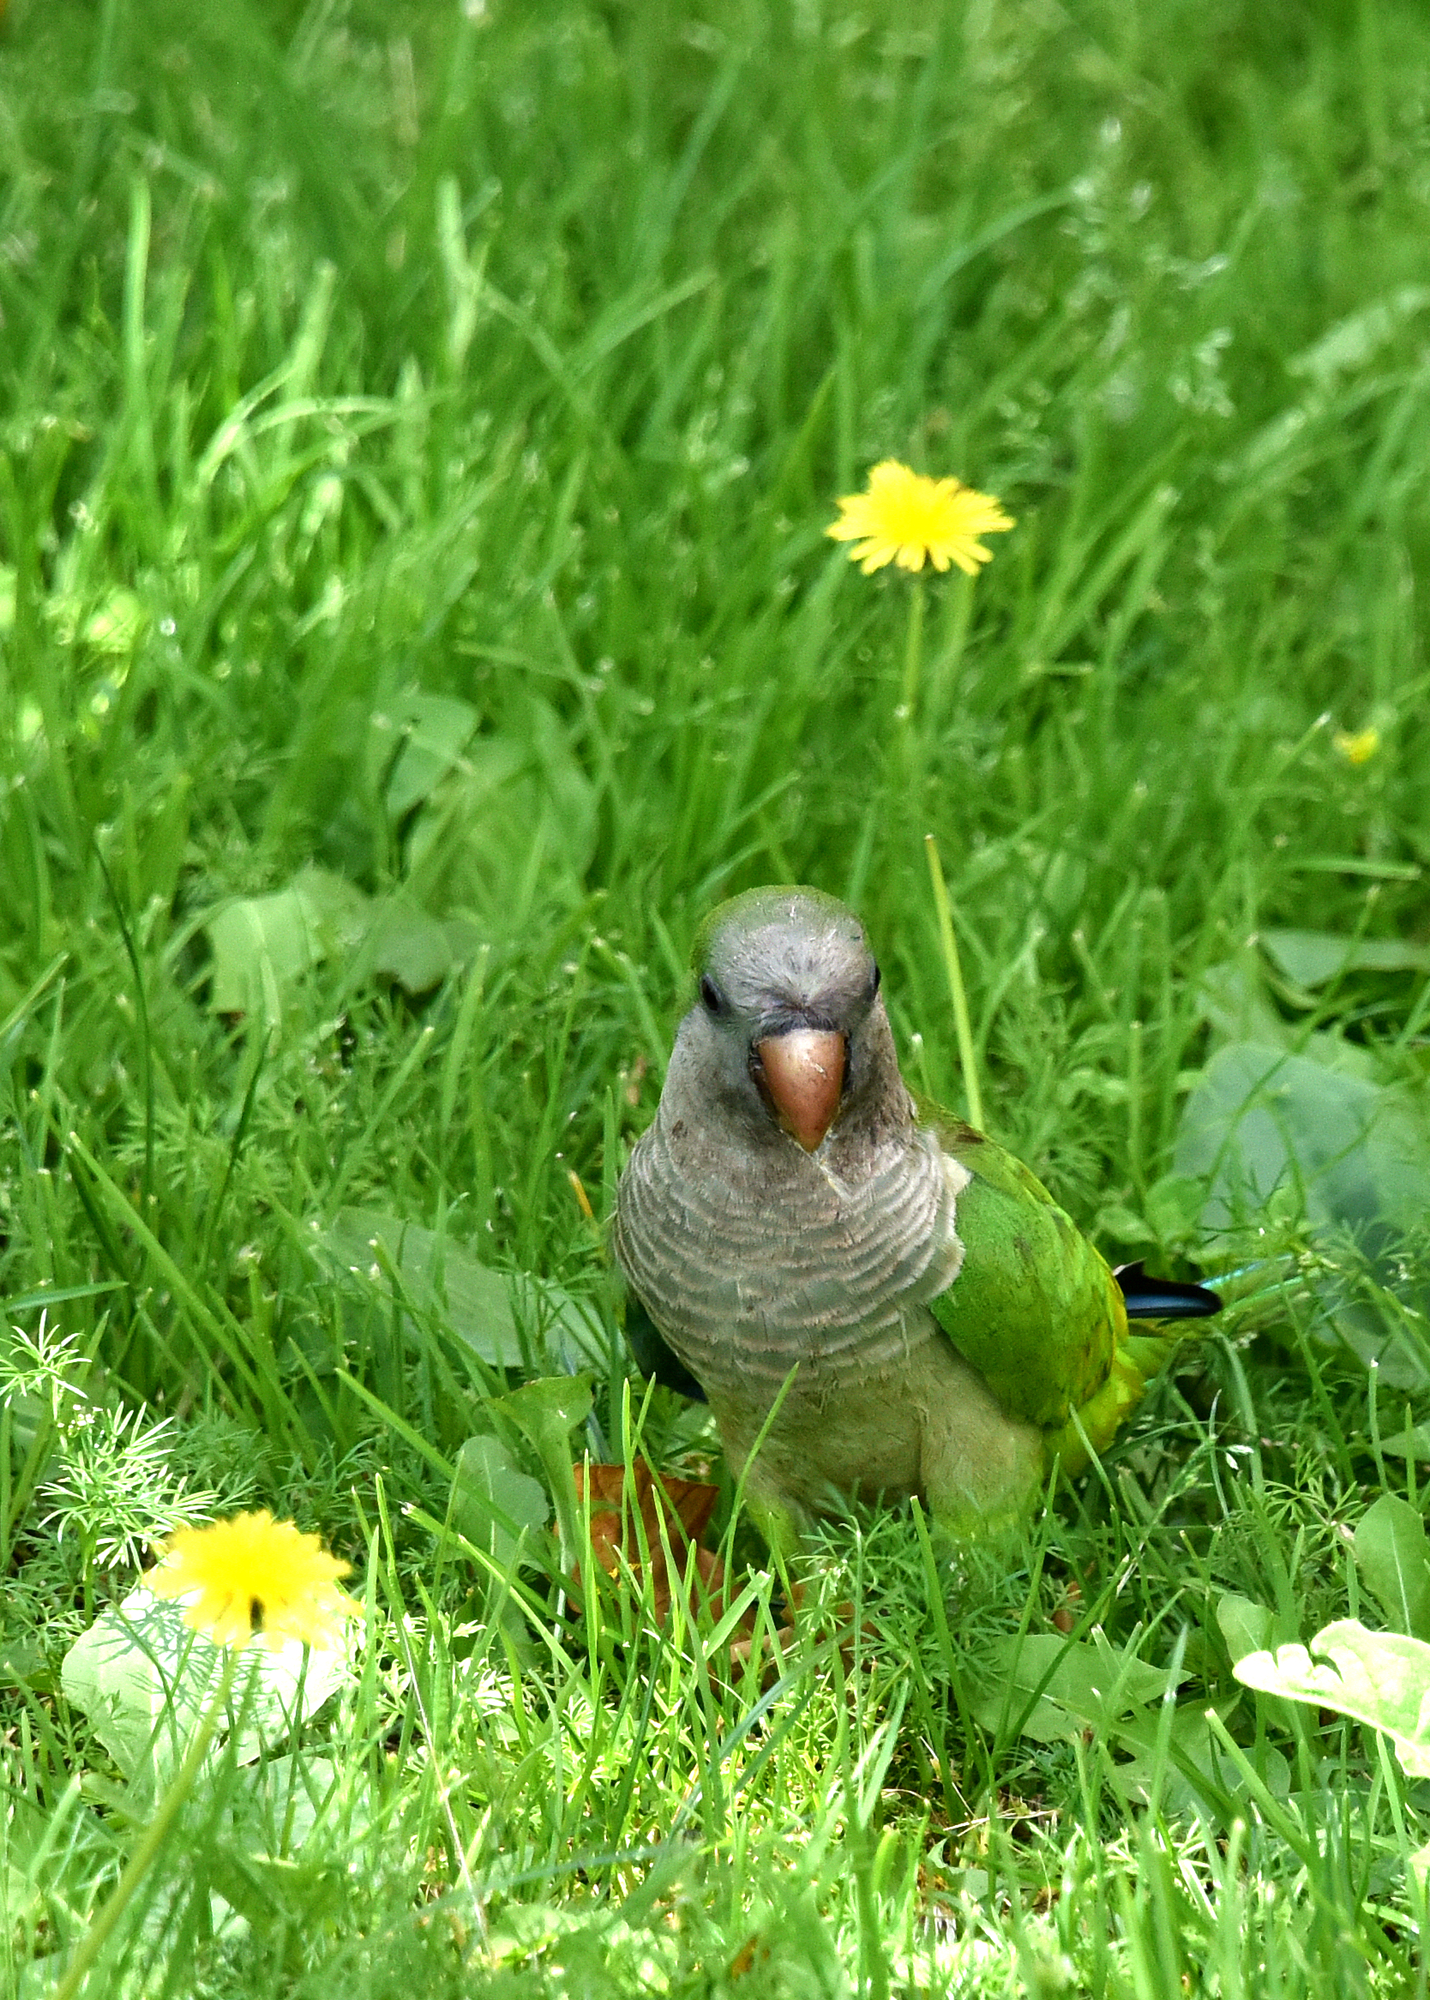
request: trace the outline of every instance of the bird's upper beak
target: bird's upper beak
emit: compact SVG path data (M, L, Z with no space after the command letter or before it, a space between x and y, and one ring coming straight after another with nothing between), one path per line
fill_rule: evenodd
M818 1149L838 1110L843 1085L846 1056L845 1037L839 1032L808 1029L792 1029L764 1037L753 1049L762 1070L762 1083L781 1126L809 1153Z

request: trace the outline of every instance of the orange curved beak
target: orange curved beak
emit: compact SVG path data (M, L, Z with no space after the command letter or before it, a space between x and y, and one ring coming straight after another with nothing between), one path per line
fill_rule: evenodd
M764 1084L782 1127L809 1153L818 1148L834 1119L839 1105L845 1069L845 1040L838 1032L795 1029L762 1039L754 1049L763 1069Z

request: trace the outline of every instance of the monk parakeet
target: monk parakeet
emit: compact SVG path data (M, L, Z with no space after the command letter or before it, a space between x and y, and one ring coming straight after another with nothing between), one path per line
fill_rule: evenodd
M900 1073L876 964L859 921L834 898L807 888L767 887L734 897L705 920L693 948L698 998L681 1023L655 1120L634 1148L619 1184L612 1242L631 1291L626 1333L645 1372L709 1401L733 1468L747 1470L746 1493L773 1543L788 1552L813 1516L848 1498L920 1496L938 1519L961 1535L1005 1528L1033 1505L1055 1458L1071 1473L1107 1443L1174 1349L1174 1334L1131 1334L1128 1319L1175 1320L1218 1312L1221 1301L1208 1289L1145 1278L1139 1265L1115 1273L1026 1167L974 1127L911 1094Z

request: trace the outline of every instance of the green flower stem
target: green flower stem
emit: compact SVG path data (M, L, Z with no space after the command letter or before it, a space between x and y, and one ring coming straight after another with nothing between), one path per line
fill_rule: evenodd
M899 711L899 717L905 730L911 730L918 696L922 668L925 585L921 575L913 580L910 590L903 679Z
M969 1122L980 1131L984 1128L983 1108L968 1007L948 895L935 837L927 833L925 842L943 953L954 1012L959 1055Z
M928 694L928 710L935 722L944 715L948 706L950 693L956 686L969 629L977 577L963 573L945 585L945 640L937 650L931 663Z
M174 1819L188 1797L232 1693L241 1648L229 1648L219 1686L203 1714L182 1763L132 1853L115 1888L79 1946L61 1983L55 1988L50 2000L75 2000L88 1975L156 1859Z

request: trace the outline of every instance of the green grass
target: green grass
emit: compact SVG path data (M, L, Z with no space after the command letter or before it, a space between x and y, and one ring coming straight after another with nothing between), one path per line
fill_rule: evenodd
M1417 1463L1383 1441L1430 1414L1415 1160L1389 1236L1309 1235L1303 1187L1217 1232L1188 1169L1184 1107L1219 1044L1249 1030L1370 1076L1423 1124L1427 972L1359 967L1307 989L1259 954L1268 929L1424 941L1430 817L1423 742L1430 193L1429 22L1412 0L1331 0L1262 14L1228 0L928 5L551 0L544 7L14 0L0 34L0 1258L11 1343L0 1428L1 1985L49 1993L133 1852L148 1811L58 1680L64 1650L134 1579L143 1536L199 1493L292 1516L354 1561L370 1624L352 1686L258 1766L219 1762L186 1800L87 1990L117 1994L800 1994L1383 1995L1421 1992L1427 1793L1361 1728L1238 1687L1225 1600L1262 1605L1285 1641L1349 1613L1382 1624L1348 1537L1382 1490L1416 1496ZM1020 1561L949 1574L906 1511L833 1528L792 1650L766 1674L772 1581L738 1519L730 1552L767 1642L742 1668L704 1617L660 1625L628 1590L572 1610L543 1530L515 1565L461 1527L450 1468L479 1431L545 1484L568 1450L722 1468L698 1412L626 1385L603 1246L568 1177L604 1212L627 1144L653 1113L695 924L718 896L763 880L811 880L866 914L911 1081L960 1102L957 1045L922 837L933 832L949 879L987 1119L1111 1253L1222 1269L1250 1243L1339 1272L1240 1309L1150 1400L1125 1444L1037 1523ZM822 535L835 501L887 454L999 494L1019 522L975 587L932 579L911 686L906 578L863 579ZM351 1208L433 1230L436 1259L538 1274L521 1371L481 1358L444 1289L383 1248L398 1288L352 1279L326 1233ZM995 1696L1014 1635L1046 1635L1059 1608L1168 1691L1102 1717ZM586 1433L522 1425L500 1401L521 1374L560 1374L583 1306L596 1394ZM1369 1327L1397 1333L1397 1367L1361 1361ZM1354 765L1333 739L1370 727L1379 750ZM251 924L289 946L262 974Z

